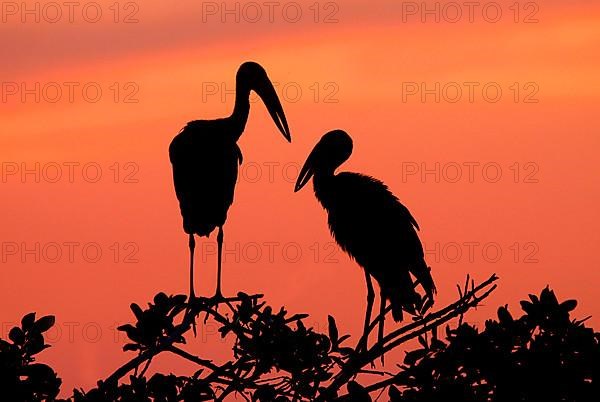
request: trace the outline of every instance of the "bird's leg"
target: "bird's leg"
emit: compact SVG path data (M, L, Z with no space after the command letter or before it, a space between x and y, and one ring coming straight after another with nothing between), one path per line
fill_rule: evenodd
M372 312L372 309L375 295L370 274L365 271L365 276L367 287L367 305L363 333L363 337L364 341L362 345L359 345L358 350L363 348L366 350L368 342L368 334Z
M194 285L194 258L195 242L194 235L190 233L189 237L189 241L190 261L190 301L191 301L195 298Z
M386 300L383 291L381 291L380 294L380 320L378 328L378 343L381 343L383 339L384 333L384 328L386 308ZM381 362L382 366L385 364L384 357L383 353L381 356Z
M189 234L189 240L190 262L190 294L188 302L188 312L191 308L192 304L195 299L194 284L194 257L195 243L195 239L193 234ZM193 332L196 337L196 329L195 316L192 320Z
M222 226L220 226L219 231L217 236L218 252L218 261L217 282L215 295L214 297L217 302L223 299L221 288L221 283L222 261L222 257L223 239L224 235Z

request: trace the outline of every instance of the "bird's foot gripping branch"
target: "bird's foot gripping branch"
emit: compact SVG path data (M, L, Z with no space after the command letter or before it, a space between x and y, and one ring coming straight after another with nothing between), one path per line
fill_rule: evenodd
M481 332L462 322L463 314L480 303L495 289L497 277L493 276L478 286L468 279L456 302L391 331L371 345L359 348L368 334L352 342L350 336L340 334L334 319L330 316L328 334L319 333L305 325L307 314L290 314L283 309L275 310L265 304L261 295L240 294L220 301L218 306L213 299L197 298L189 304L186 296L158 294L146 309L132 303L135 322L120 327L130 340L123 349L136 355L90 391L75 390L68 402L106 401L187 401L224 400L229 396L243 396L246 400L269 401L369 401L387 390L391 401L462 400L486 401L507 399L482 399L508 391L517 392L520 388L513 384L509 387L484 369L495 360L504 361L504 374L511 376L511 364L527 371L541 357L534 349L560 339L561 350L551 351L567 358L565 365L576 370L571 372L572 389L578 392L587 387L592 391L592 372L600 360L599 335L584 326L582 321L570 321L569 312L576 306L572 300L560 304L549 289L521 304L527 315L515 320L504 307L499 310L499 321L487 321L485 330ZM54 401L59 392L60 382L53 370L33 360L44 344L43 333L53 322L52 318L35 319L27 315L20 328L10 330L9 341L0 341L0 383L4 395L18 395L15 401ZM224 362L211 361L187 352L184 344L195 341L191 330L195 320L202 326L206 319L217 321L221 336L232 340L232 358ZM153 358L162 353L173 354L196 365L198 369L193 376L179 376L172 374L147 374ZM384 354L416 338L422 347L407 354L397 373L375 370L370 367ZM453 330L447 325L445 341L438 337L438 328L456 318L459 322ZM382 317L375 317L367 331L374 331ZM560 370L566 367L543 367L547 370ZM512 376L528 374L516 371ZM519 355L511 354L516 347Z

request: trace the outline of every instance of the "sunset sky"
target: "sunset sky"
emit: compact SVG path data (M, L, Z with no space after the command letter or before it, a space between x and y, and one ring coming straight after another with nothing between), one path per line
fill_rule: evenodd
M466 320L480 324L505 303L516 313L519 300L550 285L560 297L578 299L577 317L593 316L589 325L600 327L599 189L597 158L600 141L600 77L600 5L593 1L483 2L471 11L463 2L327 1L262 2L201 2L192 0L124 2L97 0L93 9L85 1L71 9L59 2L3 2L0 24L1 73L0 198L0 275L1 337L29 311L57 316L57 327L48 333L52 347L41 355L62 377L67 394L75 386L88 389L132 356L120 351L125 339L114 328L131 320L130 302L147 303L156 292L187 293L187 243L172 182L167 145L188 120L227 116L233 109L236 67L250 59L263 65L276 85L290 126L294 143L286 144L255 94L246 131L239 143L245 158L225 229L224 293L263 293L271 305L310 314L309 323L325 332L328 314L335 315L342 332L359 335L365 306L364 277L359 267L334 245L326 225L326 216L311 191L292 192L298 170L315 143L327 131L341 127L354 138L354 154L342 168L381 178L414 214L439 293L436 307L457 298L456 286L469 274L480 282L496 272L501 278L498 290ZM197 292L213 293L216 270L216 235L198 242L196 279ZM189 349L207 358L224 359L230 352L211 325ZM158 360L154 368L186 374L191 366L170 358Z

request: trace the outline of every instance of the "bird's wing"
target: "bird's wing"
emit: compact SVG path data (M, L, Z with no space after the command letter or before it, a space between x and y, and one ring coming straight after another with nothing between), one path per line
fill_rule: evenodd
M399 200L398 199L398 204L399 204L398 208L398 212L408 220L414 227L415 228L420 231L420 228L416 220L412 215L408 209L408 208L401 204Z
M235 185L238 173L238 167L241 157L241 152L236 144L221 136L211 136L200 130L204 125L199 122L193 125L191 121L173 140L169 149L170 158L173 169L173 178L177 197L180 203L181 213L184 219L184 229L189 233L196 233L202 235L210 232L211 228L222 225L225 221L228 209L233 201Z
M371 177L348 172L336 175L334 187L336 203L327 209L330 214L329 223L333 233L340 246L347 252L376 279L396 309L395 317L400 317L400 307L410 310L410 305L418 301L409 272L413 274L423 286L429 295L436 291L428 268L424 260L424 251L416 230L418 226L414 218L406 207L392 194L384 183Z
M235 144L235 145L237 156L238 163L240 166L243 162L243 155L241 151L241 150L237 144Z
M419 230L421 230L416 220L409 211L389 189L383 182L370 176L348 172L343 172L336 175L336 191L352 193L344 194L343 198L353 200L361 207L361 214L373 222L377 222L399 224L405 224Z

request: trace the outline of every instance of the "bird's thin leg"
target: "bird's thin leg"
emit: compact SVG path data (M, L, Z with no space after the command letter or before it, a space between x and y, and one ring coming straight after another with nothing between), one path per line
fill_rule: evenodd
M223 299L221 288L221 283L222 261L222 255L223 239L224 235L222 226L221 226L218 233L217 237L218 251L218 262L217 281L215 297L217 301Z
M363 333L364 344L359 346L366 348L368 341L368 331L370 323L372 313L372 309L375 295L371 278L369 273L365 272L365 276L367 287L367 305Z
M194 258L195 242L194 235L190 233L189 238L190 262L190 301L195 298L194 285Z
M378 330L378 342L379 344L383 340L385 319L386 301L383 291L381 291L380 294L380 320ZM384 355L382 353L381 358L381 364L384 365L385 363Z
M194 258L195 242L194 235L190 233L189 238L190 262L190 294L188 304L188 313L191 309L192 303L195 299L194 284ZM197 334L196 327L195 316L192 320L192 324L194 336Z

